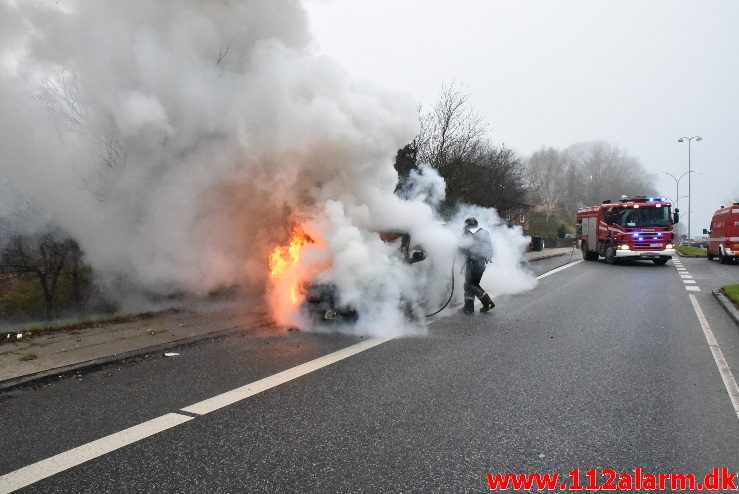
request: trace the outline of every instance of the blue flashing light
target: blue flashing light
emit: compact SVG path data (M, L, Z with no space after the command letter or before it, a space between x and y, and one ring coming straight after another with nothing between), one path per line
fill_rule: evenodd
M633 235L634 237L638 237L639 235L639 233L634 233Z

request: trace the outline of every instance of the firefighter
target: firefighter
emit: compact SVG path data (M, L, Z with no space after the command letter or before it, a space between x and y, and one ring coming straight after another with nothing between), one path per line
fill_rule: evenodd
M496 307L490 297L480 286L481 279L486 268L486 264L493 257L492 246L488 232L478 226L478 220L473 217L468 217L465 221L464 234L465 240L461 249L466 261L464 291L464 305L462 312L469 314L474 313L474 303L475 297L479 298L483 305L480 311L485 313Z

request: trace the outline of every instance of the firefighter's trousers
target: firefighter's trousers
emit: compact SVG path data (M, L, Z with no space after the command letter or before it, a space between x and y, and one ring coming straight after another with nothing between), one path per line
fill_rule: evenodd
M484 259L468 258L466 262L465 276L464 291L465 299L470 299L474 300L475 295L481 300L485 293L480 284L481 279L486 268L486 264Z

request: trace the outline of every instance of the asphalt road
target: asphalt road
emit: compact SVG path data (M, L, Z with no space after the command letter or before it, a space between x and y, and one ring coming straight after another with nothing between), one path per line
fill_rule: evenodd
M687 275L681 276L672 262L660 267L648 263L614 266L585 261L540 280L538 288L526 294L500 299L493 315L455 315L435 321L428 336L392 340L273 388L34 483L19 492L486 492L486 472L568 472L576 467L706 474L714 466L739 471L739 421L689 296L701 307L730 368L739 376L739 330L712 298L711 289L739 280L739 266L724 266L701 259L680 259ZM154 357L0 395L0 476L76 447L362 341L356 337L328 334L283 333L269 337L228 337L183 348L177 358ZM530 264L538 274L562 263L565 257Z

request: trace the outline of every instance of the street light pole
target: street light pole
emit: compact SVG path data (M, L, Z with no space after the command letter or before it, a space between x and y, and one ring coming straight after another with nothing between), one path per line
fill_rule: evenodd
M687 140L689 145L689 167L688 174L689 184L688 199L689 203L688 210L688 239L692 238L691 235L691 182L690 178L691 168L691 145L693 138L697 142L702 140L702 137L698 136L694 136L690 137L682 137L678 139L678 142L684 142L684 140Z
M665 174L671 176L675 180L676 184L675 207L678 208L679 206L679 200L681 196L679 194L679 183L686 175L690 175L692 173L701 173L695 170L691 170L684 173L678 177L669 172L658 172L661 174ZM688 196L682 196L685 197L690 197Z

